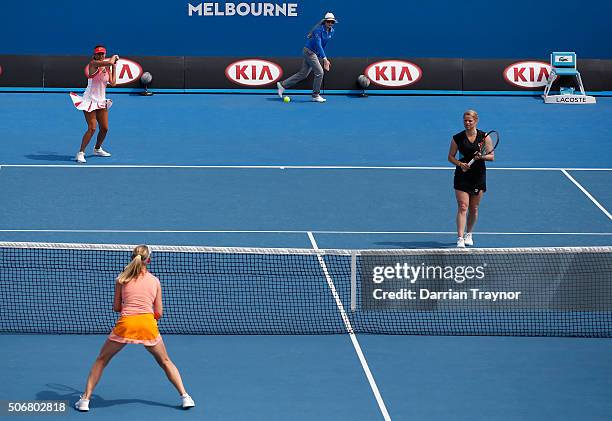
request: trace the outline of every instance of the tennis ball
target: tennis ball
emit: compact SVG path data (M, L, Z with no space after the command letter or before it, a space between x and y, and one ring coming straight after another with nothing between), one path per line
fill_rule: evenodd
M283 99L283 100L285 103L289 103L291 100L292 99L288 96L285 96Z

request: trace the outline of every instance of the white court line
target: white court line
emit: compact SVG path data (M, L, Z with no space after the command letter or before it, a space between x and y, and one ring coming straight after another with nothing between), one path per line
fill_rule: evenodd
M23 168L61 168L84 169L102 168L117 169L227 169L302 169L325 170L435 170L454 171L456 167L446 166L319 166L297 165L88 165L66 164L2 164L0 167ZM612 171L612 168L584 168L532 167L488 167L487 170L518 171L561 171L565 169L573 171Z
M321 254L317 254L317 257L326 278L329 287L331 291L346 327L351 340L362 366L383 416L386 421L390 421L391 419L386 407L361 348L347 315L328 270L325 262ZM314 250L317 252L320 250L311 231L307 233Z
M220 233L268 234L305 234L309 232L317 234L341 234L352 235L389 234L426 235L447 235L456 234L456 231L351 231L329 230L123 230L101 229L0 229L0 232L9 233L105 233L117 234L126 233L151 234L197 234ZM475 234L480 235L515 235L520 236L539 235L574 235L597 236L611 236L612 232L477 232L476 230Z
M612 215L607 211L605 207L598 202L584 187L576 180L564 169L562 170L561 170L566 177L571 181L601 210L611 221L612 219Z

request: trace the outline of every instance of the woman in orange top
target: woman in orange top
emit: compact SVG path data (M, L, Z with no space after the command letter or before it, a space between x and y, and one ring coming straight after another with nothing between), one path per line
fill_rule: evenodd
M146 269L151 260L151 251L146 245L136 246L132 253L131 261L117 278L114 297L113 310L122 314L101 349L99 354L90 371L85 390L79 401L75 405L76 409L83 411L88 411L90 398L106 366L114 356L128 343L141 344L152 354L171 382L180 394L183 408L190 408L195 406L193 399L188 395L183 385L179 371L169 357L158 329L157 322L162 316L163 310L161 285L158 279Z

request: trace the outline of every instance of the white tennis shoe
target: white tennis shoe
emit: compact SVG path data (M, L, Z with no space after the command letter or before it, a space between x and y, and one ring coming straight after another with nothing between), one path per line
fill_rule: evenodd
M465 241L463 237L458 237L457 242L457 248L465 248Z
M90 400L86 399L84 399L83 400L82 395L79 400L75 403L75 407L78 411L85 412L89 411L89 404Z
M76 155L75 160L79 163L86 163L85 155L84 152L80 152L80 150Z
M466 233L464 237L464 242L465 246L473 246L474 242L473 243L472 233Z
M282 100L283 98L283 94L285 90L286 89L282 86L281 82L277 82L277 85L278 95Z
M187 394L185 394L181 396L182 404L182 408L185 409L195 407L195 403L193 399Z
M111 155L110 153L104 150L101 147L97 149L94 148L94 155L104 157L110 157Z
M312 97L312 101L315 102L322 103L326 102L326 99L319 95L317 95Z

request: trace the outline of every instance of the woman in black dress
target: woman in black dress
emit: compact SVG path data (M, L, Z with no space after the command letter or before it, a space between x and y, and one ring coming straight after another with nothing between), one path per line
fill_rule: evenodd
M484 155L480 154L478 145L483 139L486 133L477 129L478 117L477 111L469 110L463 114L463 121L465 130L454 135L450 143L448 160L456 166L454 177L454 186L458 207L456 219L458 239L457 240L457 247L473 246L472 232L478 216L478 208L486 188L486 170L485 161L494 161L494 151ZM488 136L485 140L486 150L492 150L492 142ZM473 158L477 159L470 168L468 162ZM461 158L455 158L458 151ZM466 228L466 216L467 218L467 231Z

